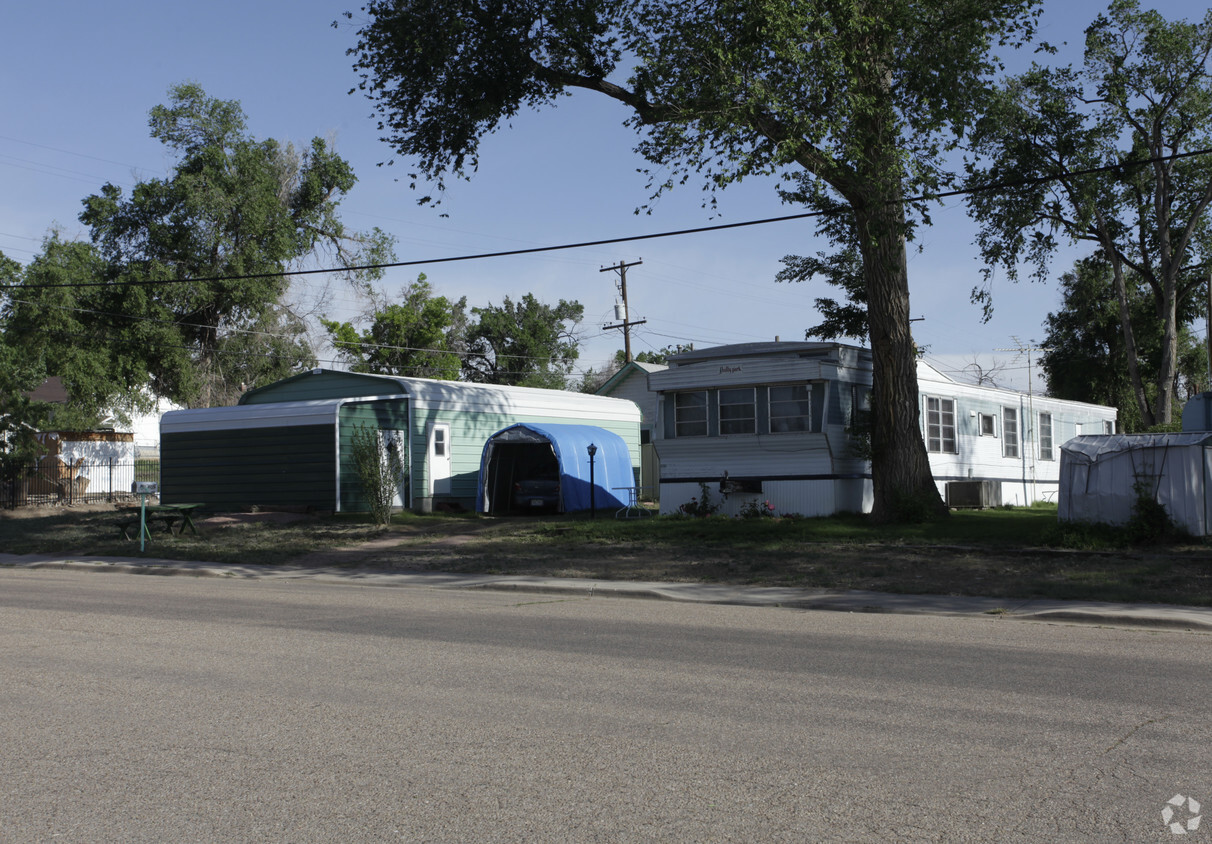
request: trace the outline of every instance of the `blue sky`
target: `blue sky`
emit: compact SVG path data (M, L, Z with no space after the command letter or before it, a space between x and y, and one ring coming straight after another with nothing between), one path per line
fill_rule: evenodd
M340 14L355 5L329 2L160 2L51 0L7 7L0 75L0 251L22 263L33 257L47 232L58 224L69 238L88 236L76 219L82 199L109 181L128 189L139 179L164 175L172 164L166 149L148 135L147 114L175 83L197 80L211 96L241 101L252 134L305 145L314 136L331 138L360 179L341 207L345 223L359 230L377 226L396 236L399 260L417 260L637 235L786 215L801 209L780 205L770 180L740 184L722 193L714 220L692 184L664 196L647 217L632 213L647 198L624 108L591 93L565 98L557 108L522 115L483 145L479 171L470 182L450 185L439 211L417 207L402 162L391 169L375 166L394 155L379 139L370 101L347 92L358 82L345 51L355 40L354 28ZM633 331L633 352L692 341L698 349L723 343L800 338L818 318L812 303L825 286L775 284L781 256L825 250L807 220L604 247L389 271L383 285L391 293L424 271L438 292L479 306L529 292L546 301L575 298L585 306L580 367L599 367L622 343L622 333L601 328L614 321L615 274L599 270L622 261L644 261L627 272L632 319L648 320ZM933 228L922 232L909 264L915 336L939 367L952 373L975 361L987 370L1000 362L1006 385L1026 387L1026 359L998 350L1043 337L1043 318L1058 305L1055 284L996 285L996 316L988 325L967 298L981 267L972 239L974 228L958 202L935 212ZM1047 0L1044 38L1080 49L1083 30L1106 4ZM1168 1L1151 4L1171 19L1203 15L1198 3ZM325 312L349 319L357 302L338 286Z

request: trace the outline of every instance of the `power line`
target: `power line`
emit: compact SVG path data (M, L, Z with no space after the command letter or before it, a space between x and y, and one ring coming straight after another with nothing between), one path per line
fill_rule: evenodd
M437 258L308 270L281 271L236 275L121 282L126 286L144 286L241 281L332 273L369 271L528 255L674 237L815 218L845 211L843 205L832 209L806 212L732 223L725 223L661 232L570 243ZM905 198L898 202L905 204L934 201L991 191L1027 187L1067 178L1111 172L1127 167L1188 158L1212 153L1212 147L1200 150L1147 159L1135 160L1013 181L1008 181ZM30 285L31 288L47 288L68 287L78 288L108 286L116 282L67 282L54 284ZM0 290L17 288L23 285L0 285Z
M49 308L63 311L122 319L132 323L142 323L175 327L213 330L223 339L236 335L251 335L292 342L304 336L306 332L295 334L261 331L257 330L138 316L63 305L37 303L13 298L12 302L36 308ZM371 350L449 354L464 359L482 354L468 350L444 349L334 340L329 337L328 341L335 352L355 347L364 351ZM551 361L551 356L540 356L499 353L493 352L492 357L496 360L508 359L543 363ZM177 348L193 350L195 346L158 341L158 348ZM69 336L55 331L54 336L65 338ZM606 335L603 333L592 335L590 340ZM404 368L418 369L426 367L411 366Z

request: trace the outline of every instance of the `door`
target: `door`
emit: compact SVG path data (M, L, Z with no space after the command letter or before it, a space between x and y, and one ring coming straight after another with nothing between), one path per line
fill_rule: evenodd
M451 495L451 480L452 466L450 448L450 429L447 423L435 423L430 426L428 451L429 473L429 496Z
M395 481L396 491L393 506L405 509L411 505L410 496L410 467L408 451L408 432L404 430L380 429L378 433L382 461L385 473Z

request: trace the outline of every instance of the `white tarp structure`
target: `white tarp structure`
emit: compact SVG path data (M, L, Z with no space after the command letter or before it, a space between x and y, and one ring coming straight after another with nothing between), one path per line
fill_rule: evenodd
M1209 497L1209 480L1212 476L1212 431L1183 433L1083 436L1071 439L1061 447L1059 509L1059 520L1122 525L1130 520L1138 494L1138 483L1165 508L1174 523L1194 536L1206 536L1212 533L1212 501Z

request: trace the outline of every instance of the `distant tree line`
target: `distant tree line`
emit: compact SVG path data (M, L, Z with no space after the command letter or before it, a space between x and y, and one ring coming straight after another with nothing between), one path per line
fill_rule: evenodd
M392 303L373 289L382 272L360 268L394 261L393 240L380 230L352 231L341 222L337 207L356 182L351 166L318 137L304 149L250 136L240 103L211 98L195 83L171 87L168 102L150 110L150 133L171 151L175 162L168 176L139 181L129 193L110 183L84 199L79 219L90 229L89 241L69 241L57 230L47 235L38 254L25 265L0 255L0 454L30 454L33 432L50 424L59 429L89 429L105 416L128 418L163 397L188 408L233 404L243 392L315 366L318 354L309 318L316 315L340 357L359 371L407 374L505 384L564 387L578 350L574 330L583 313L578 302L544 305L531 296L467 311L465 302L434 296L423 276ZM327 290L309 303L294 298L288 273L310 261L324 263L370 304L366 327L325 319ZM56 406L32 401L26 396L51 375L61 379L70 401Z

